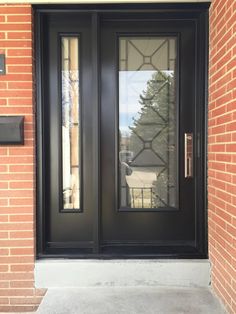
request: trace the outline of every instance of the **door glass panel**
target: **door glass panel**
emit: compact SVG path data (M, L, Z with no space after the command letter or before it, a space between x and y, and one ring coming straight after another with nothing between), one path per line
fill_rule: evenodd
M80 138L79 115L79 37L62 37L61 42L62 70L61 74L62 90L62 148L63 188L63 210L78 210L80 207L80 144L79 146Z
M119 37L119 203L119 208L134 209L152 209L178 207L178 175L177 170L178 160L177 155L178 151L177 142L178 135L177 120L176 80L177 50L177 39L173 37L161 37L157 36L147 37L123 37Z

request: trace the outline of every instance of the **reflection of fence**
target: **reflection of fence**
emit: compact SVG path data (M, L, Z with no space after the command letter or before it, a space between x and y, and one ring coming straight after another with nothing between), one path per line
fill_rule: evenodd
M134 208L152 208L153 206L153 188L148 187L144 188L136 187L138 188L133 187L132 188L128 188L130 189L131 199L131 207Z

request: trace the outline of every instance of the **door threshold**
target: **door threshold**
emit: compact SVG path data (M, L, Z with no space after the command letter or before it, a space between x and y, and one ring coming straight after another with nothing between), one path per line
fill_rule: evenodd
M104 260L86 259L42 259L36 261L35 268L35 286L38 288L54 288L65 287L69 288L80 287L95 287L118 286L170 286L193 287L206 287L210 285L210 263L208 259L177 260L169 259L155 260L157 259L148 259L144 260L136 259L129 260L125 259Z
M95 252L93 247L73 247L67 246L63 243L58 245L51 243L45 249L45 253L39 253L37 257L40 259L43 258L49 258L86 259L118 259L116 260L125 259L206 259L207 255L203 251L196 247L195 243L184 241L177 243L167 243L170 245L161 245L161 243L145 243L133 244L133 243L122 245L119 243L104 243L99 247L99 251Z

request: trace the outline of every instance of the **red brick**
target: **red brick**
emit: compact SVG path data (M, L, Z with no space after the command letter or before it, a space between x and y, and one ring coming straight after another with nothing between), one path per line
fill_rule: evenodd
M1 305L5 304L9 304L9 299L8 298L0 297L0 307L1 309Z
M12 14L16 15L23 14L24 16L27 15L31 15L32 11L31 13L31 8L30 6L26 6L22 7L18 5L16 6L6 6L2 5L1 4L0 9L1 14Z
M7 306L0 305L0 311L5 312L34 312L36 311L38 306L32 305L27 305L19 306L15 305L9 306L5 305Z
M42 299L41 297L35 297L34 295L34 297L15 298L11 298L10 300L10 304L18 304L16 305L25 304L36 304L36 305L40 303Z
M34 265L30 264L30 265L25 264L23 265L11 265L10 267L10 271L15 272L26 272L33 271L34 269Z
M4 248L0 248L0 256L7 255L9 255L9 249L6 248L2 249Z
M19 58L7 58L8 69L8 73L12 73L17 72L21 73L21 72L23 68L16 65L22 65L22 64L30 66L32 65L32 58L30 57L23 57ZM13 64L15 65L14 67L9 65L13 65ZM24 70L23 73L25 72ZM32 69L31 67L30 69ZM15 72L14 70L15 68ZM20 68L20 72L19 70ZM16 71L17 70L19 71Z
M31 98L11 98L8 100L9 106L28 106L32 107L33 101ZM14 108L12 109L17 111L17 109ZM29 117L26 117L28 120L29 122ZM26 119L25 122L27 123Z
M229 152L235 152L236 154L236 143L231 143L233 144L226 144L226 151Z
M14 81L18 82L16 81L32 82L32 75L31 73L29 74L8 74L4 76L2 80L8 81L10 82Z
M227 212L230 214L231 214L235 216L236 214L236 206L235 206L231 204L227 204L226 207Z
M18 170L19 173L2 174L0 172L0 180L9 181L9 180L14 181L12 180L16 181L17 180L32 181L33 177L32 175L32 170L27 172L31 172L31 173L24 173L24 171L20 169L24 168L23 167L19 167ZM31 169L33 168L30 165Z
M8 216L6 215L1 215L0 213L0 223L7 222L8 222ZM1 236L0 235L0 237L1 237Z
M6 206L6 207L1 206L1 212L4 214L10 214L8 215L15 214L32 214L32 207L30 206L18 206L18 205L14 207L13 206L9 207Z
M33 288L34 286L34 281L11 281L10 283L10 287L13 288Z
M31 47L32 44L31 41L23 40L0 40L0 44L1 48L8 48L8 47L10 48L15 47L24 48ZM8 59L7 60L8 62Z
M226 129L225 125L223 125L217 126L219 125L216 126L212 128L211 127L212 134L224 134Z
M34 232L32 231L17 231L13 232L10 232L10 238L14 239L15 238L23 239L32 238L34 237Z
M228 204L225 205L226 209L224 209L217 207L215 209L215 213L220 217L227 223L227 222L230 223L231 223L232 218L227 208Z
M227 133L228 134L221 134L216 136L216 142L219 143L223 143L230 142L231 140L231 134Z
M6 89L7 87L7 83L5 82L0 82L0 89Z
M216 156L216 161L223 162L231 162L231 155L227 154L217 153Z
M8 268L9 269L8 265L0 265L0 273L4 272L8 272ZM1 276L1 275L0 274L0 276Z
M227 182L231 182L231 174L221 172L217 172L216 175L216 179L223 180L221 181Z
M33 223L8 223L6 224L1 224L0 226L1 230L16 230L14 231L23 230L32 230L33 225L31 224Z
M22 256L29 255L34 255L34 250L31 248L14 248L10 249L10 254L13 255L20 255L18 256L24 255Z
M33 254L23 255L19 252L21 249L11 249L11 251L18 251L18 254L13 255L13 254L10 256L1 256L0 254L0 262L3 263L15 264L24 263L34 263L34 256ZM33 278L32 276L24 278L23 276L15 276L14 272L10 274L14 274L13 275L9 277L16 277L12 280L33 280ZM13 278L9 279L11 280ZM6 279L7 280L10 278Z
M31 24L27 23L29 24L24 24L14 23L16 24L10 23L12 24L8 23L7 24L3 23L2 25L1 23L1 31L6 31L15 30L13 31L24 30L31 31ZM2 14L2 11L1 12Z
M31 19L31 15L8 15L7 18L7 22L31 22L32 18Z
M33 169L34 169L33 165L9 165L9 172L20 173L33 173ZM21 180L25 178L20 175L19 180ZM26 175L25 180L28 180L29 176L27 176ZM14 180L14 177L10 178L13 180ZM31 179L33 178L31 174Z
M10 182L9 185L10 189L32 189L33 187L33 182L27 182L29 181L24 182L20 182L16 181L17 182Z
M7 157L3 156L5 157L0 157L0 163L8 163L9 165L12 164L33 164L34 159L33 158L32 156L14 156L16 157L9 156Z
M34 290L32 289L0 289L0 296L22 296L27 297L25 296L30 296L34 295ZM6 274L3 274L3 278L4 276Z
M227 184L226 187L226 191L229 193L236 195L236 185L231 184Z
M4 198L5 199L0 199L0 206L4 206L8 205L8 199Z
M6 239L8 238L8 232L2 232L2 231L0 231L0 239L3 239L4 238ZM1 218L0 219L1 222L3 222L3 221L1 221ZM8 218L8 215L7 218ZM7 221L8 219L6 220ZM1 217L1 216L0 216Z
M236 130L236 121L233 121L229 123L226 125L226 132L231 132Z
M22 59L21 57L27 57L32 56L32 50L30 49L8 49L7 56L8 56L8 60L12 58L9 57L20 57L19 59L15 58L15 60ZM30 59L26 59L29 60L31 62L33 61Z
M33 246L33 244L32 240L18 239L17 240L15 239L8 240L0 239L0 245L2 248L7 247L7 248L10 247L8 248L15 247L29 247Z
M32 97L32 91L23 91L15 90L17 91L9 90L3 90L5 91L0 91L0 96L3 97ZM9 108L5 107L1 109L2 114L11 113L12 113L17 110L14 108ZM27 109L24 110L28 110L28 107Z
M23 198L29 197L33 197L32 190L24 190L24 192L21 191L23 190L0 190L0 197L4 197L15 198L25 197Z
M9 155L19 155L17 156L25 155L32 156L34 151L33 146L32 148L26 147L22 147L18 148L14 147L15 148L9 148Z
M27 90L29 90L27 89L32 90L33 85L32 82L10 82L8 83L8 87L9 91L11 89L18 89L16 90L22 89Z
M9 64L8 69L8 73L20 73L18 74L27 73L32 73L32 66L30 65L23 65L25 66L18 65L10 66ZM32 106L32 103L31 104Z
M28 222L33 221L33 215L11 215L9 219L10 222Z
M9 281L0 281L0 288L9 288ZM0 305L2 300L3 299L0 299Z
M8 189L8 183L6 182L0 182L0 189Z
M0 99L0 106L3 106L7 104L7 103L6 99Z

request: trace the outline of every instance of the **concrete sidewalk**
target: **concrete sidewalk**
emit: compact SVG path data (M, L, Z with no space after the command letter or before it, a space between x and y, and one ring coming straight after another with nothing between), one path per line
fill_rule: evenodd
M191 314L222 314L226 313L219 302L208 288L186 288L152 287L117 287L79 288L49 289L36 314L119 314L123 313L128 314L182 314L186 313Z

